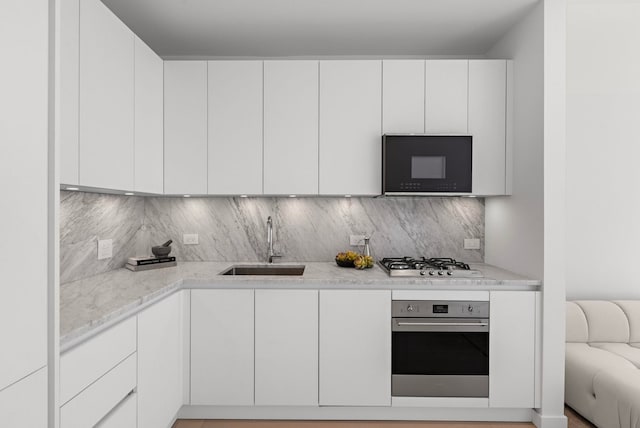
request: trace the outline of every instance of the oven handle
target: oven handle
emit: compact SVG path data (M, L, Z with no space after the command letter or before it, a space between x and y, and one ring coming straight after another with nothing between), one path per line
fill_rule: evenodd
M444 322L440 323L434 322L397 322L396 324L399 326L456 326L467 327L489 326L488 322L471 323L453 322Z
M476 332L489 332L489 319L479 319L475 322L469 322L468 320L458 319L435 321L428 319L418 319L411 320L393 318L392 331L397 332L467 332L471 333Z

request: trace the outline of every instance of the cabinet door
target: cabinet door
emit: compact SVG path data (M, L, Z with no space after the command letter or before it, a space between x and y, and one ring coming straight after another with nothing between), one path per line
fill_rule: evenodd
M48 409L47 386L47 368L43 368L38 371L23 379L0 392L0 414L2 417L2 426L7 427L47 427L47 413Z
M141 192L163 194L163 64L163 60L152 51L143 41L136 37L135 42L135 176L135 190Z
M535 329L537 313L536 306L536 292L512 291L491 291L490 296L490 305L489 396L489 406L500 408L534 408L535 390Z
M381 134L382 130L381 115L382 78L381 61L363 60L320 61L320 104L319 193L325 195L342 195L346 194L369 195L377 195L381 193Z
M47 364L47 327L48 313L47 293L49 278L53 288L53 280L48 273L48 262L54 259L49 250L49 238L54 238L53 230L49 228L48 199L50 193L48 163L49 146L48 135L49 100L48 96L49 48L48 2L37 2L18 0L2 0L0 8L0 50L3 60L0 69L0 142L2 149L0 156L0 188L3 209L0 230L3 242L0 246L2 281L0 290L0 390L29 375ZM13 426L2 416L0 425Z
M383 133L424 133L425 107L425 60L383 60L383 94L382 98L383 104Z
M263 68L262 61L208 61L208 68L208 190L209 194L262 194L263 98Z
M286 195L293 194L318 194L318 61L264 61L264 194Z
M138 317L138 428L152 428L169 426L183 403L183 334L183 315L182 292L178 292L143 311Z
M82 0L80 4L80 49L79 136L79 174L80 184L93 187L126 190L133 190L134 186L134 35L100 0Z
M468 130L467 118L468 96L468 70L469 62L465 60L427 60L425 77L426 81L425 125L426 133L445 134L449 133L458 134L466 134Z
M80 0L68 0L57 3L59 14L60 24L57 28L57 35L59 72L58 77L59 81L58 106L56 113L58 117L60 162L60 182L64 184L79 185L79 139L78 135L79 129L78 117L79 111L79 30Z
M110 413L97 424L95 428L137 428L136 416L137 408L137 394L131 394ZM168 424L158 426L168 426Z
M164 194L207 194L207 63L203 61L164 61L164 68L164 177Z
M506 169L505 165L506 137L506 60L469 60L469 132L473 137L473 193L480 195L498 195L506 193Z
M388 406L391 402L391 292L383 290L367 291L321 290L319 300L319 404L324 405Z
M253 405L254 401L254 290L191 290L191 405Z
M297 405L316 406L318 402L318 290L255 290L255 405Z

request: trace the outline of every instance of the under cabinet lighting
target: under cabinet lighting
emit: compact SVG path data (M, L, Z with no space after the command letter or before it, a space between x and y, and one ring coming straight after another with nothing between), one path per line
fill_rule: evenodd
M124 195L128 196L132 196L135 194L131 192L127 192L125 193L124 194Z
M343 197L347 198L351 198L353 196L349 194L348 194Z
M289 195L290 198L296 198L296 195Z
M239 196L242 198L246 198L249 196L247 195L243 195L245 194Z
M183 194L184 198L189 198L192 196L190 195L185 194L184 196Z
M66 187L66 190L74 191L78 191L80 189L77 187Z

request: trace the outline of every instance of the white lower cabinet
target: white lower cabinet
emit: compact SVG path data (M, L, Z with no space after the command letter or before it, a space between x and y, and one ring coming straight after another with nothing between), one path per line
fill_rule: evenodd
M390 406L391 402L391 290L320 290L319 295L319 404L327 406Z
M535 375L536 319L537 314L536 301L536 296L540 292L514 291L491 291L490 298L489 401L489 406L495 408L533 408L535 404Z
M183 292L178 292L145 310L138 315L138 416L138 428L153 428L169 426L175 417L183 402Z
M1 422L3 427L21 428L42 427L47 427L47 413L48 409L47 404L47 368L45 367L8 387L0 392L0 408Z
M318 290L255 290L255 405L297 405L314 406L318 405Z
M122 402L136 386L136 354L134 353L101 377L60 408L60 428L83 428L95 426L99 422Z
M131 394L100 422L96 426L96 428L137 428L137 423L136 417L137 411L137 394ZM162 427L162 424L157 426Z
M191 290L191 405L253 405L254 401L254 290Z

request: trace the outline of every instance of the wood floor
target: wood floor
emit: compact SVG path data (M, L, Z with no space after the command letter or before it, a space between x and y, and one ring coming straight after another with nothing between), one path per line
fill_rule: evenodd
M178 420L172 428L469 428L473 427L494 428L530 428L535 426L530 423L506 423L484 422L388 422L366 421L268 421L243 420ZM595 427L571 409L566 406L565 413L569 420L568 428L592 428Z

